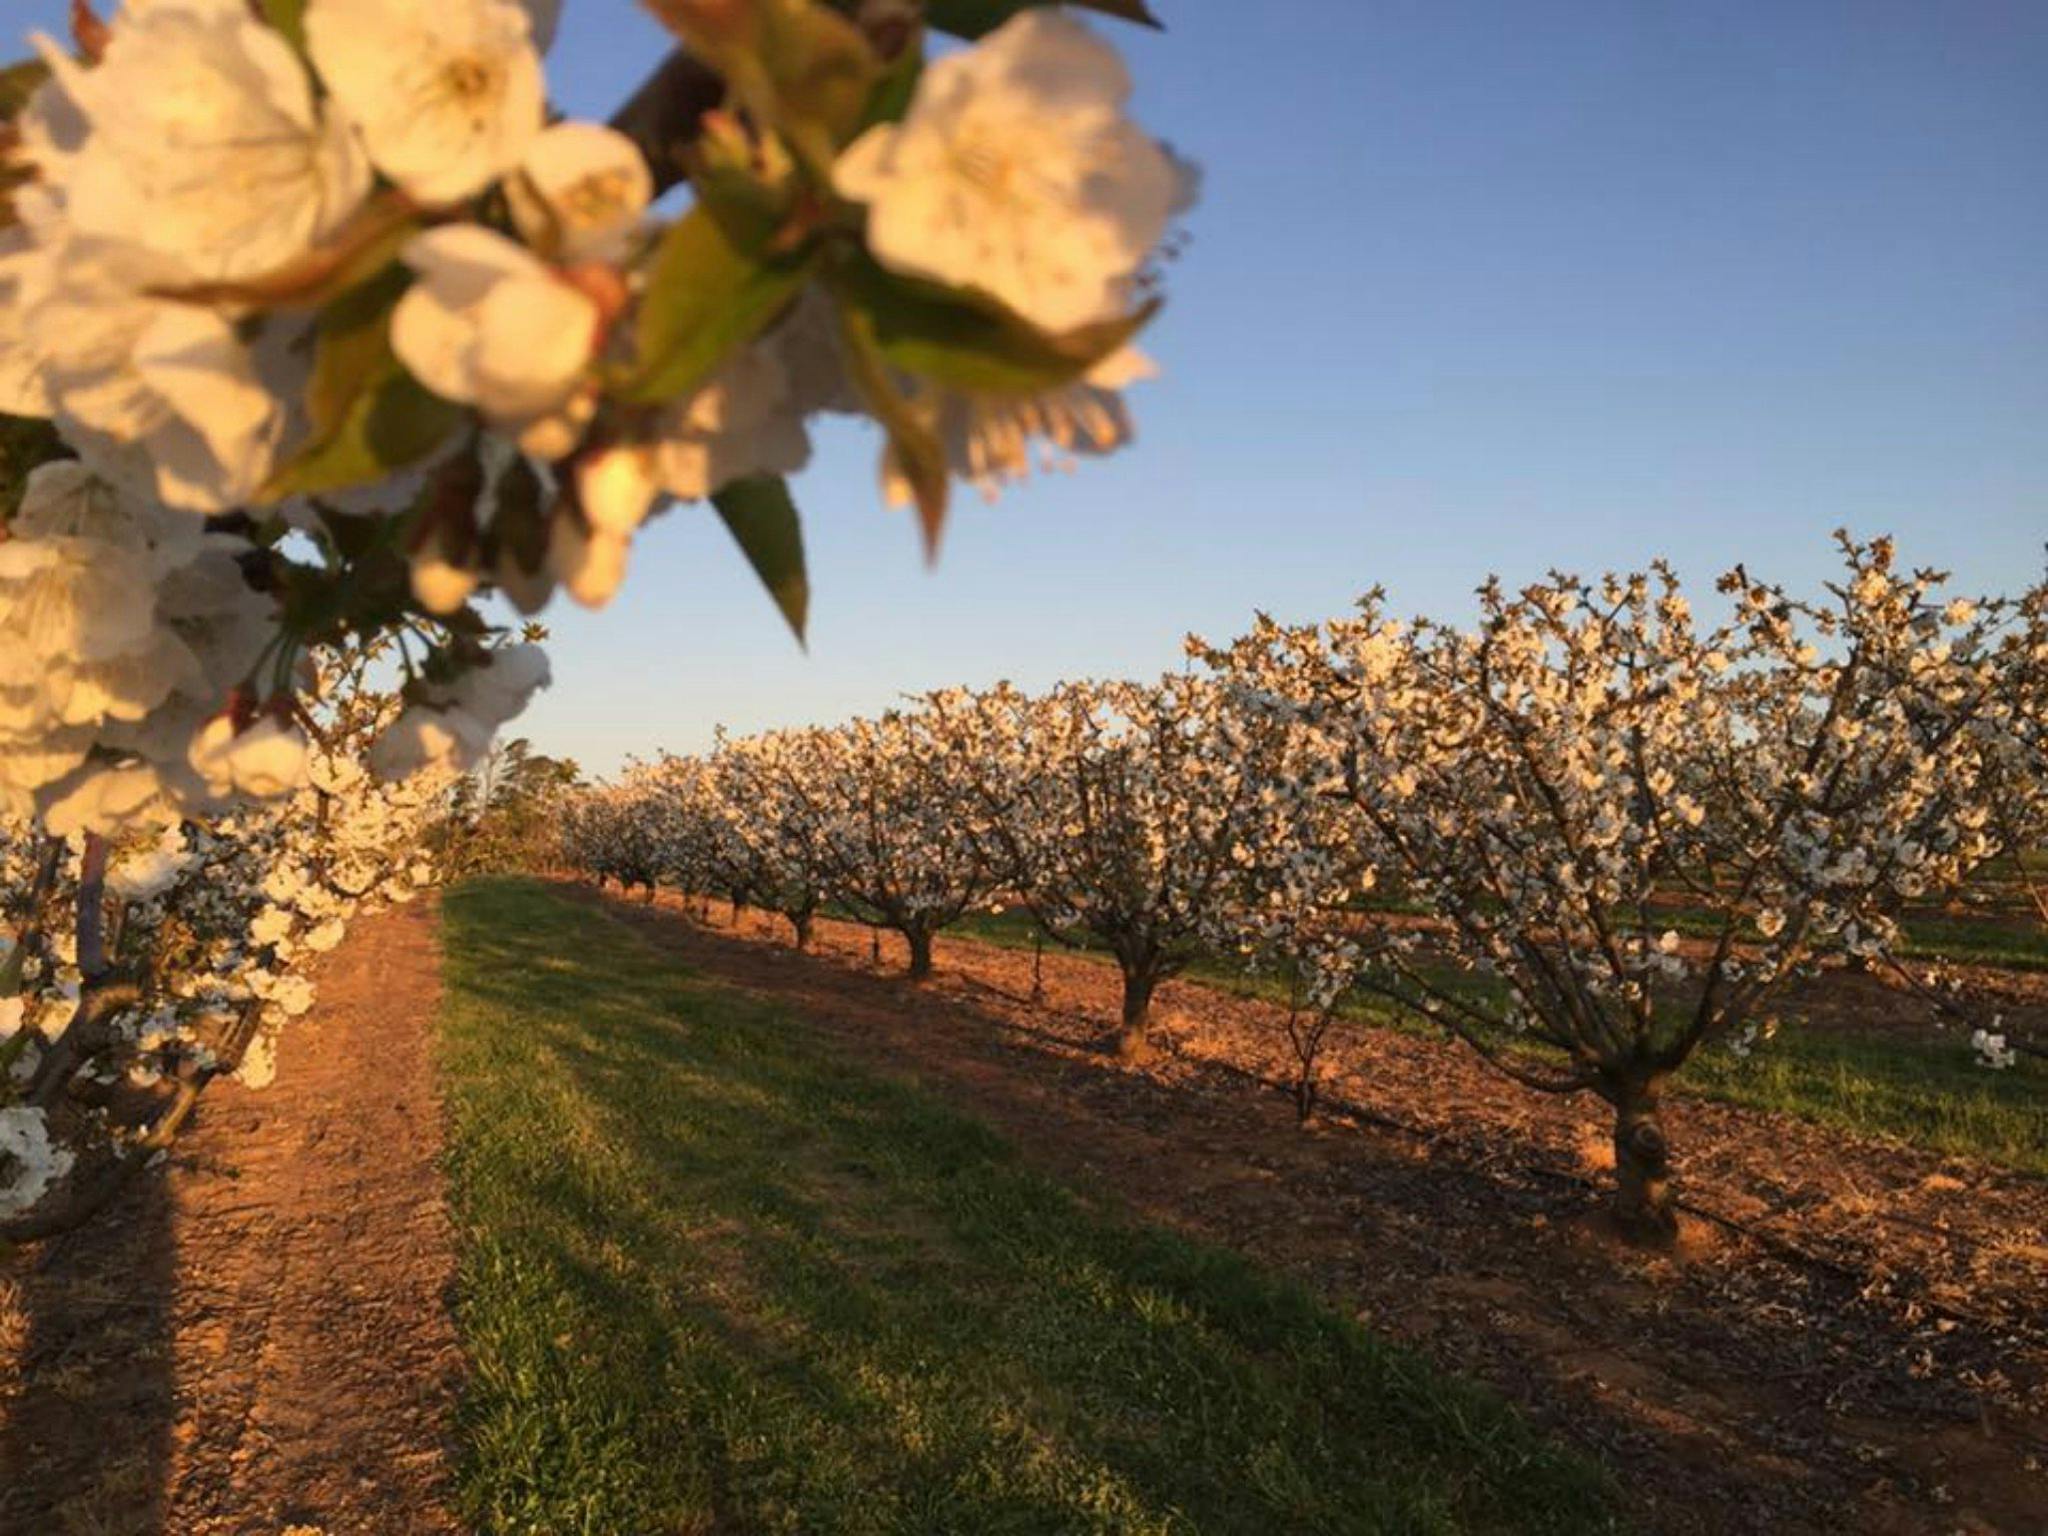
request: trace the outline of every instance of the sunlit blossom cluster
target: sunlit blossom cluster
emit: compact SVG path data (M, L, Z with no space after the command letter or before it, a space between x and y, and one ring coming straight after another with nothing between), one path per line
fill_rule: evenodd
M677 503L713 501L773 590L803 575L785 477L807 464L818 414L862 414L883 428L883 491L915 505L934 540L953 479L992 491L1044 462L1121 447L1131 432L1120 391L1151 370L1132 342L1155 308L1161 255L1194 176L1128 115L1132 82L1114 47L1067 10L1026 7L965 49L927 53L916 11L789 0L761 7L664 4L680 50L610 126L554 113L542 55L559 21L551 0L129 0L104 20L81 4L73 39L34 37L35 58L8 73L0 151L0 414L52 421L69 455L8 519L0 588L9 672L0 682L0 809L101 832L296 789L311 758L297 712L305 656L339 637L396 637L427 677L373 762L381 773L473 764L524 694L463 675L480 662L478 601L495 591L531 615L559 589L588 606L610 601L648 518ZM686 178L697 195L679 218L654 212L659 193Z

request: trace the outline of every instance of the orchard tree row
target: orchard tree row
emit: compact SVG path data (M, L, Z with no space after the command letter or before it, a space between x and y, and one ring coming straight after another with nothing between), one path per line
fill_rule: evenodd
M878 719L725 741L703 759L664 758L572 804L571 854L599 877L722 895L784 914L801 946L827 903L903 934L915 977L930 971L932 934L976 908L1021 906L1049 939L1106 951L1123 973L1118 1050L1142 1054L1155 989L1202 954L1236 954L1289 979L1302 1111L1313 1106L1318 1051L1337 1008L1362 992L1449 1031L1513 1081L1551 1093L1594 1093L1612 1107L1620 1223L1653 1243L1676 1231L1662 1095L1673 1073L1710 1041L1744 1052L1769 1036L1785 985L1833 958L1890 971L1924 991L1940 982L1906 957L1900 921L1908 907L1959 894L1993 865L2042 900L2029 852L2048 839L2048 586L2014 599L1953 597L1940 573L1901 569L1889 543L1843 540L1840 579L1802 595L1737 568L1720 581L1712 624L1699 619L1672 570L1592 581L1557 573L1518 592L1488 582L1469 625L1395 619L1377 592L1348 617L1296 628L1265 620L1229 646L1190 641L1191 671L1153 683L1072 683L1032 696L1009 686L941 692ZM1974 1043L1994 1067L2029 1046L1980 1016ZM1934 994L1967 1016L1954 990Z

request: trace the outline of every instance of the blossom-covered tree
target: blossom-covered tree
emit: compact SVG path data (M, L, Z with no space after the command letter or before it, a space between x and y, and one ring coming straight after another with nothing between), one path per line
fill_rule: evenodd
M922 981L932 973L934 936L970 911L986 906L999 881L963 822L963 810L945 746L918 711L894 711L872 720L859 720L807 737L813 753L808 769L800 760L783 765L783 786L806 815L816 817L826 888L871 923L900 933L907 947L909 979Z
M2015 600L1990 605L1987 612L1968 602L1952 605L1951 616L1984 619L1980 635L1973 638L1973 666L1961 681L1944 677L1945 686L1929 689L1912 652L1875 662L1894 669L1886 684L1906 696L1926 696L1920 710L1924 732L1945 733L1960 714L1973 747L1976 776L1968 817L1973 857L1913 871L1905 895L1923 901L1996 900L2008 894L2048 928L2048 883L2038 862L2048 845L2048 583L2041 583ZM2048 1042L2009 1025L2010 997L2007 987L1976 969L1907 949L1895 928L1887 932L1876 961L1882 973L1932 1005L1939 1020L1967 1027L1980 1062L1992 1068L2010 1068L2023 1055L2048 1057Z
M824 755L828 748L816 732L774 732L735 741L721 739L719 749L704 769L705 793L697 811L707 852L703 864L711 887L716 890L719 866L745 868L744 886L754 903L786 917L799 951L810 948L816 915L829 899L834 868L824 812L804 787L837 767Z
M1979 722L1987 695L1991 622L1977 604L1938 602L1933 574L1898 572L1889 544L1845 545L1846 579L1822 601L1800 600L1739 570L1722 582L1735 615L1702 633L1671 571L1591 582L1560 574L1515 594L1489 582L1474 629L1393 620L1375 593L1355 617L1297 629L1266 622L1234 646L1210 653L1245 705L1304 734L1313 750L1295 761L1304 786L1348 809L1347 858L1391 877L1432 923L1385 939L1363 980L1470 1043L1506 1076L1546 1092L1594 1091L1614 1107L1618 1221L1634 1236L1664 1242L1677 1226L1661 1097L1668 1079L1703 1041L1755 1030L1779 986L1829 948L1873 955L1894 938L1900 901L1984 858Z
M1237 887L1268 816L1262 800L1268 770L1256 724L1225 709L1221 690L1202 678L1169 675L1155 684L1076 683L1033 698L1005 685L979 693L958 690L932 695L927 707L953 776L965 786L973 812L963 821L997 878L1050 935L1066 943L1097 942L1116 958L1122 977L1121 1020L1113 1044L1127 1058L1148 1054L1151 1006L1157 989L1216 943L1220 918L1242 899Z
M569 800L562 819L563 850L574 864L595 878L600 888L613 880L626 892L638 887L651 902L663 878L673 878L684 865L680 845L688 831L679 829L668 791L672 787L652 765L635 763L616 781L591 787Z
M1205 951L1232 954L1278 971L1293 988L1287 1026L1302 1116L1316 1107L1318 1061L1340 1005L1360 988L1448 1028L1509 1077L1543 1091L1597 1094L1612 1106L1620 1225L1647 1241L1669 1240L1677 1221L1662 1097L1671 1075L1710 1040L1743 1052L1772 1028L1771 1004L1786 982L1833 956L1902 966L1901 914L2029 845L2048 787L2040 771L2044 599L1945 599L1942 573L1900 569L1890 543L1843 541L1843 578L1810 599L1734 570L1720 584L1727 616L1703 628L1670 569L1591 581L1558 573L1517 593L1488 582L1474 627L1394 620L1374 593L1355 616L1312 627L1261 622L1231 646L1189 645L1210 671L1141 684L1068 684L1037 697L1010 686L946 690L880 720L722 743L681 782L710 781L716 793L643 784L636 817L676 847L751 851L676 861L674 879L701 890L727 879L795 893L772 901L803 933L816 903L835 899L905 932L921 973L936 929L994 898L1020 903L1047 933L1108 949L1125 977L1121 1048L1139 1053L1155 988ZM1995 1062L2028 1045L1983 1028L1979 1048Z

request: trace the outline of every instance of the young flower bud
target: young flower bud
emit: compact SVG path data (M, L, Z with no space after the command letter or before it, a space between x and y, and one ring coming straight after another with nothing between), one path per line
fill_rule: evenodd
M624 539L636 531L652 507L658 489L649 455L637 446L609 445L590 450L577 460L573 472L577 496L593 532Z
M623 580L629 557L629 540L621 535L600 531L586 532L573 517L557 517L552 529L548 557L549 570L577 603L596 609L607 605Z

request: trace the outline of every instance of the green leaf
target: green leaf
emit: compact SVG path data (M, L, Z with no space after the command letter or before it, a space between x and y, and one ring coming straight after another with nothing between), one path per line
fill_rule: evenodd
M331 304L317 321L315 362L307 393L307 408L317 433L338 426L364 387L397 365L388 334L393 311L411 281L408 273L395 266Z
M900 122L908 112L924 67L924 51L920 39L912 38L885 67L872 88L860 125L862 129L881 123Z
M391 313L409 281L408 274L395 268L333 303L317 321L314 366L306 397L313 431L308 442L272 476L260 499L271 502L294 494L315 494L367 483L423 458L441 444L464 420L464 410L431 394L403 369L389 343Z
M911 486L928 560L935 560L945 521L950 491L950 468L946 451L934 428L929 411L900 392L879 344L872 316L847 291L844 272L833 274L841 331L852 381L871 413L886 432L894 464Z
M49 420L0 415L0 527L14 515L29 475L43 464L69 456L68 451Z
M890 364L903 371L965 392L999 395L1032 395L1072 383L1131 340L1158 312L1157 300L1128 316L1060 335L1047 334L985 297L899 277L868 261L848 269L846 290L871 317L878 346Z
M799 641L804 643L810 592L806 568L800 517L785 480L777 476L756 476L731 483L712 495L714 507Z
M290 42L294 48L303 54L305 50L304 15L307 0L259 0L263 19Z
M1022 11L1050 3L1054 0L929 0L927 15L930 26L964 38L977 39L992 31ZM1156 29L1164 27L1144 0L1071 0L1075 6Z
M700 206L693 209L666 232L649 270L647 290L636 323L637 360L628 373L613 384L612 393L630 403L654 403L682 396L703 383L730 355L769 324L793 298L810 270L807 256L766 263L738 251L716 218Z
M261 500L277 500L296 494L318 494L365 484L419 461L435 450L461 425L464 415L460 408L430 393L401 370L378 379L359 394L336 429L312 443L276 473L261 494Z
M847 142L858 127L882 70L881 61L855 23L813 0L754 0L764 17L760 55L775 94L776 124L799 138L808 129L821 130L835 148Z
M50 77L50 67L41 58L35 58L0 67L0 122L9 121L23 109L36 90Z

